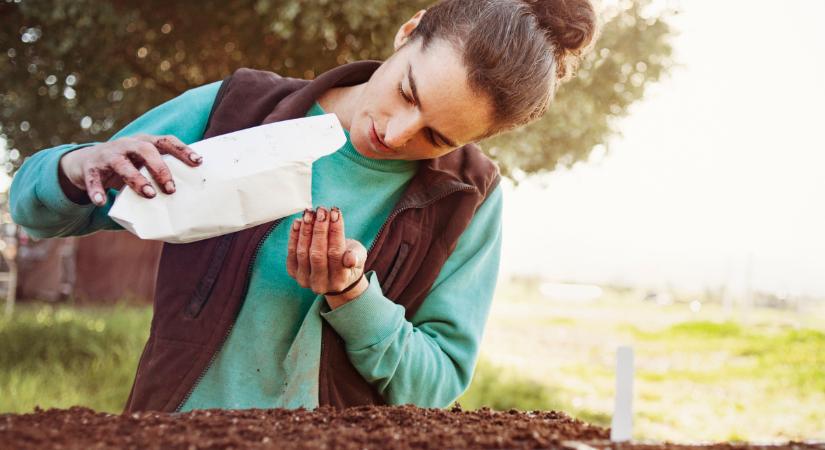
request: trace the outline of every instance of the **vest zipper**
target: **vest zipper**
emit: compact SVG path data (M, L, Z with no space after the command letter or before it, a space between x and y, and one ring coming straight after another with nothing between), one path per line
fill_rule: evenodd
M471 185L463 184L461 186L453 188L443 192L438 195L433 197L422 203L404 205L392 211L380 228L372 242L368 250L368 254L372 251L375 245L378 241L387 224L398 214L406 210L425 207L447 196L460 191L472 191L477 189Z
M237 316L229 326L216 349L212 354L209 361L200 374L187 393L175 409L175 412L179 412L183 405L191 396L196 386L198 385L214 362L215 358L229 336L233 328L237 318ZM265 241L275 228L279 225L283 218L275 221L266 232L257 244L247 269L246 281L241 299L241 308L249 288L253 266L259 252ZM239 307L238 312L241 311Z

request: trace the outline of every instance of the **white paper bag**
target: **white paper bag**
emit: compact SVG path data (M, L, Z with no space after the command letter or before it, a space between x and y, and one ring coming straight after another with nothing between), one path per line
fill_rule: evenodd
M125 228L141 238L176 243L192 242L248 228L296 213L312 206L311 189L311 170L313 161L339 149L347 141L342 128L335 114L326 114L263 125L207 139L189 146L203 157L202 165L192 168L170 155L163 155L175 181L176 192L169 195L164 193L145 168L140 170L152 183L157 193L156 198L148 199L140 196L127 186L122 189L109 212L110 217Z

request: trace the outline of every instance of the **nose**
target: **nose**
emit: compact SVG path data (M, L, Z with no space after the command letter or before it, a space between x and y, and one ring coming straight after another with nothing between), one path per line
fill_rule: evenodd
M395 149L403 148L415 134L419 131L423 124L420 112L415 109L410 109L393 115L387 123L383 140L388 147Z

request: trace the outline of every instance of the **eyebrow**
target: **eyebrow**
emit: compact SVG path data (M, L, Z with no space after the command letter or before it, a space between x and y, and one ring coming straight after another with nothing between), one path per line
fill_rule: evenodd
M415 80L412 71L412 65L408 63L408 79L412 93L413 98L419 110L423 110L423 107L418 96ZM433 133L441 138L448 146L453 147L457 147L454 141L448 138L442 133L431 127L430 128Z

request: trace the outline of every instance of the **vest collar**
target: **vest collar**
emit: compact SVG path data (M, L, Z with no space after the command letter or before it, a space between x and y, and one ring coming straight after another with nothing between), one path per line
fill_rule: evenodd
M302 117L309 110L312 105L323 93L332 88L356 85L368 81L373 73L379 68L382 62L375 60L363 60L342 65L326 71L310 81L303 80L306 84L280 101L275 108L264 120L263 124Z

